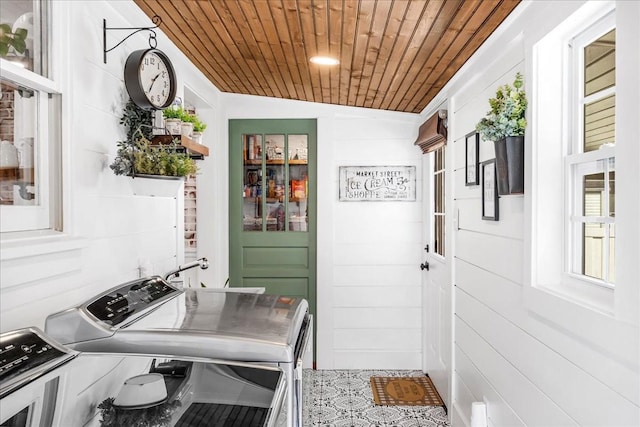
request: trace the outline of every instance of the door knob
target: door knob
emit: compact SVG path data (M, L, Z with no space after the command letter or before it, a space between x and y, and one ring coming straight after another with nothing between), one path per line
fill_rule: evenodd
M421 270L425 270L425 268L428 272L429 270L429 264L426 260L425 262L420 264L420 266Z

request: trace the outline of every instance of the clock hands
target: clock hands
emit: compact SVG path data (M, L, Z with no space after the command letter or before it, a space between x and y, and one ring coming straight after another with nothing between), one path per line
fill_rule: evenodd
M152 80L148 92L151 92L151 90L154 84L157 79L161 74L162 73L158 73Z

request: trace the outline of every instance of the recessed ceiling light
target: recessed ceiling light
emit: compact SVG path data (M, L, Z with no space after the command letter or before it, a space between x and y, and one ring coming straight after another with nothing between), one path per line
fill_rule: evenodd
M336 65L340 63L337 59L325 56L315 56L310 58L310 62L321 65Z

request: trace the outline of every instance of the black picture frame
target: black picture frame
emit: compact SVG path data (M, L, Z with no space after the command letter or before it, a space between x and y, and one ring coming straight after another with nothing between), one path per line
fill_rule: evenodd
M481 163L482 181L482 219L484 220L499 221L499 199L497 187L496 159L492 159Z
M480 138L478 133L474 131L465 136L465 186L472 186L479 185L480 172L479 163L479 144Z

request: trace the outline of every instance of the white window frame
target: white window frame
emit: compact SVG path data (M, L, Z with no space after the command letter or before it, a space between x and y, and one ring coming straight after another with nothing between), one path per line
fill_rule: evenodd
M34 132L34 156L35 180L37 184L38 204L34 206L0 206L0 233L4 236L12 236L14 232L29 232L47 230L61 230L59 206L61 206L61 195L57 190L57 185L60 173L59 165L52 150L59 150L58 141L61 123L54 100L50 99L50 95L60 95L61 91L59 86L52 76L53 68L52 63L43 64L43 69L47 70L49 78L16 65L10 61L0 58L0 66L2 77L24 87L34 90L38 96L36 117L37 123ZM55 9L50 3L49 7L38 9L47 15L42 19L46 26L47 35L46 39L47 45L43 47L46 51L43 57L46 61L56 56L52 49L53 30L52 25L57 20L51 19ZM50 122L52 115L55 119Z
M529 125L525 137L525 154L530 163L525 169L524 224L523 315L528 325L563 337L570 336L574 341L601 351L605 354L616 354L626 363L637 364L637 341L640 319L638 278L640 274L640 226L638 222L640 203L638 184L640 180L640 144L624 144L623 141L638 141L637 120L640 110L637 97L640 51L636 48L640 33L637 18L640 7L636 2L614 1L552 2L540 8L543 17L535 27L524 32L524 52L525 86L530 102L527 111ZM571 129L562 112L570 98L569 85L562 77L571 61L562 53L563 43L612 12L616 15L616 83L618 90L616 101L617 114L615 129L618 144L616 148L616 252L616 290L586 283L582 280L568 281L562 276L566 218L562 214L567 204L567 190L564 185L564 157L568 152Z
M446 144L431 153L431 165L430 169L431 191L430 203L431 239L431 252L434 257L439 258L444 261L447 253L446 236L446 179ZM440 248L436 248L437 229L436 225L438 216L442 218L442 240L441 245L444 245L443 254L439 253L436 249L441 250ZM442 194L442 212L436 212L436 202L435 197L437 193L436 188L438 175L441 175L441 182L442 186L440 190ZM436 170L436 157L439 150L442 152L442 162L441 169Z
M532 60L526 72L531 77L524 82L530 101L528 111L530 125L524 138L531 164L528 173L531 191L524 198L529 212L526 221L530 228L530 237L525 247L530 264L526 266L524 282L525 304L532 311L561 323L565 317L560 313L568 311L570 306L583 307L587 312L611 315L615 312L615 293L613 288L603 286L581 276L569 273L571 264L570 254L574 243L570 241L570 216L575 202L570 182L572 151L576 137L575 111L572 103L575 98L574 64L569 47L570 42L609 15L615 17L615 2L587 2L578 7L571 15L564 18L558 17L553 28L537 33L538 38L527 40L529 52ZM586 155L605 157L614 151L599 150Z
M584 54L585 47L615 28L615 14L611 12L595 23L587 26L567 44L570 51L567 56L572 65L566 68L569 73L564 80L572 83L567 114L572 131L570 135L569 153L565 157L565 180L568 197L566 233L567 251L565 255L567 280L581 280L587 283L614 289L614 284L609 281L608 261L610 249L610 225L615 223L614 218L607 215L593 216L585 216L581 214L583 199L582 179L588 169L592 173L603 172L605 177L605 190L608 196L608 185L609 159L615 160L615 146L607 146L595 151L583 152L585 131L584 114L585 105L615 95L616 90L615 86L596 92L585 97ZM604 279L600 280L581 273L583 258L583 235L582 226L587 223L604 224L605 232L603 258ZM609 212L608 207L609 198L605 197L605 212Z

